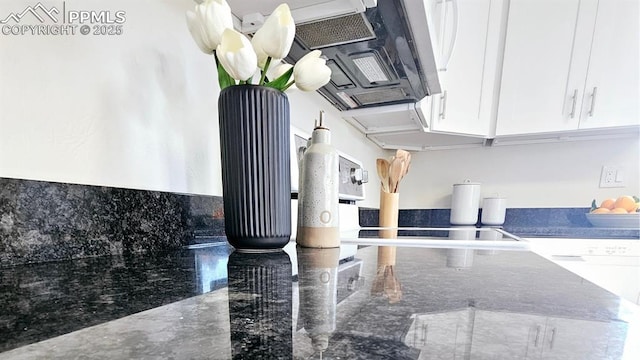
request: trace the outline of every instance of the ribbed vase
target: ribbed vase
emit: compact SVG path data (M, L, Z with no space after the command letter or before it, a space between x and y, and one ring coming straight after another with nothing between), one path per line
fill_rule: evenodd
M218 104L219 114L225 229L228 242L237 249L258 251L283 248L288 242L291 235L290 121L290 110L287 96L281 91L267 87L251 85L229 86L221 91Z

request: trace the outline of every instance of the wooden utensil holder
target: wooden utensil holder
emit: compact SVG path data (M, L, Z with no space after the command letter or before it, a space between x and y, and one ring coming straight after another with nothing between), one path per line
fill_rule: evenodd
M396 246L378 246L377 268L388 266L392 266L396 264Z
M379 225L381 227L398 228L399 197L399 193L389 193L381 190L380 195ZM388 230L379 230L379 237L389 239L397 238L397 229Z

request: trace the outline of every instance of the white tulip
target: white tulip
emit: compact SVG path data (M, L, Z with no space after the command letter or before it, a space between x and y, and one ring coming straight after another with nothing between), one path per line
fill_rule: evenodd
M258 46L255 39L256 39L255 34L251 41L252 45L257 56L258 61L258 65L261 69L265 67L268 56L260 46ZM272 61L273 63L273 58ZM271 69L271 64L270 67Z
M271 66L267 71L267 76L270 80L274 80L278 78L288 71L293 67L293 65L284 63L275 66Z
M329 82L331 75L331 69L326 64L326 60L321 58L320 59L321 51L315 49L304 56L295 64L293 74L297 88L304 91L315 91Z
M257 65L257 56L251 45L250 40L242 34L231 28L227 28L222 34L221 41L216 50L216 54L220 63L229 75L235 79L243 81L252 77L256 71Z
M286 57L289 52L295 36L295 24L289 8L287 4L283 3L277 7L269 17L265 21L263 25L254 35L252 39L252 44L258 55L260 62L260 66L263 67L267 57L275 59L282 59Z
M195 6L195 12L187 11L186 15L188 28L195 42L203 52L210 54L216 49L220 42L224 30L228 28L233 28L231 9L225 0L206 0L202 3Z

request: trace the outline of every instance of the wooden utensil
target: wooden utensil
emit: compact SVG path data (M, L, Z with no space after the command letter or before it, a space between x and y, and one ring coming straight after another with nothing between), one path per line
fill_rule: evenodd
M389 184L390 192L397 192L397 188L400 181L402 178L404 170L405 172L404 165L404 160L399 158L394 158L390 165L389 172Z
M407 151L400 149L398 149L396 153L396 158L399 158L404 160L404 169L402 173L402 177L408 173L408 171L411 159L411 154Z
M378 175L380 179L382 188L385 192L390 192L389 183L389 173L390 165L388 160L382 158L378 158L376 161L376 166Z

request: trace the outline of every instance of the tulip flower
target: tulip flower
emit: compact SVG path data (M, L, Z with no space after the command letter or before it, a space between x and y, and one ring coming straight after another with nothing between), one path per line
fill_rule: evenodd
M254 35L252 39L252 43L261 61L260 66L263 67L266 62L266 58L270 57L274 59L282 59L286 57L289 52L295 36L295 24L289 8L287 4L283 3L277 7L269 17L265 21L263 25Z
M297 88L304 91L315 91L329 82L331 75L331 69L326 64L326 60L321 58L320 59L321 51L315 50L308 53L299 60L295 65L293 70L293 74ZM290 83L287 87L291 85Z
M295 24L288 5L284 2L272 12L250 41L245 35L234 30L230 7L225 0L205 0L202 4L196 5L195 12L188 11L186 15L188 28L200 49L207 54L214 53L218 72L218 80L221 89L238 84L250 84L254 83L284 91L295 83L298 88L304 91L314 91L330 81L331 71L324 59L320 58L321 52L317 50L307 53L295 66L279 63L289 54L295 35Z
M216 49L216 54L220 63L226 72L232 77L237 80L244 81L252 77L257 69L257 56L248 38L235 30L228 28L222 34L221 42Z
M228 28L233 28L231 9L225 0L206 0L202 3L195 6L195 12L187 11L186 15L188 28L194 40L200 49L205 53L210 54L216 49L220 42L224 30Z
M267 75L269 79L273 79L273 80L277 79L284 74L290 70L293 66L294 65L284 63L278 64L280 65L270 67L267 71Z

